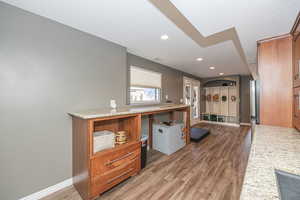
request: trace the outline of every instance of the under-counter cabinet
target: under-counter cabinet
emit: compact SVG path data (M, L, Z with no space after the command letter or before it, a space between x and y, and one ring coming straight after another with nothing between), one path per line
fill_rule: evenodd
M91 119L84 119L73 116L72 118L73 130L73 184L81 196L85 200L94 199L102 193L129 177L138 173L141 168L140 154L141 148L140 136L141 128L141 114L134 114L130 115L125 115ZM121 131L126 131L127 135L127 141L125 144L121 144L109 149L102 150L98 152L94 152L93 144L94 133L98 131L105 131L113 131L114 132Z
M165 113L169 113L170 120L174 120L174 112L184 113L184 129L185 144L190 144L190 106L181 104L162 104L164 105L139 107L122 107L115 110L107 109L102 109L88 110L80 112L68 113L72 116L73 142L73 184L76 189L84 200L91 200L96 198L104 192L126 179L137 174L141 169L141 116L149 116L149 146L152 147L152 127L154 119L154 114ZM115 141L113 133L117 133L118 137ZM99 137L103 137L101 140Z

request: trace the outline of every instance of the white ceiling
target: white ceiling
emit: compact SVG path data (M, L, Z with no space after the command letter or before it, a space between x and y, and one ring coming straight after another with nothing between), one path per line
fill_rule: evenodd
M204 4L203 1L191 0L171 0L174 5L179 9L204 36L207 36L224 30L233 27L236 29L245 52L248 63L256 63L256 41L266 38L289 33L296 19L297 15L300 10L300 0L206 0Z
M3 1L34 13L40 15L119 44L128 48L129 52L155 61L200 77L207 77L218 76L218 72L223 72L227 75L236 74L249 74L249 70L232 41L227 41L203 48L186 35L162 13L147 0L59 0L50 0L46 1L32 0L5 0ZM170 0L198 30L202 35L207 36L234 27L237 32L244 50L248 64L256 62L256 41L260 39L286 33L290 31L298 12L300 8L300 0L193 0ZM169 35L169 40L164 41L160 40L160 36L164 34ZM194 60L201 56L204 60L201 62ZM216 70L209 70L209 66L214 66Z

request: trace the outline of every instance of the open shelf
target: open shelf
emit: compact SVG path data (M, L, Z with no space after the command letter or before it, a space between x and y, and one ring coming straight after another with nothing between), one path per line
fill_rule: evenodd
M127 142L123 144L115 144L115 146L111 148L104 149L96 152L92 151L92 157L100 155L107 152L116 150L121 148L125 148L130 145L134 143L139 142L140 138L140 116L138 115L131 115L127 116L119 116L112 119L111 118L99 120L100 121L94 121L92 125L93 127L93 133L91 139L92 148L91 148L93 151L94 139L94 133L100 131L110 131L116 134L119 131L124 131L126 132Z
M235 116L229 116L213 114L203 113L201 115L201 120L206 121L218 122L229 123L238 123L238 118Z

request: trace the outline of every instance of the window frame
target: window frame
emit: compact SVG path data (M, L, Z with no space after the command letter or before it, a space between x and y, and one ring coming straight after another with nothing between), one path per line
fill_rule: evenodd
M162 86L161 88L155 87L143 86L131 85L131 67L140 68L141 70L148 71L152 73L157 73L161 75L160 84L161 86L162 84L162 73L146 69L142 67L139 67L132 65L129 68L129 77L128 94L128 104L131 105L154 105L161 104L162 102ZM135 87L149 89L156 89L156 93L158 92L160 93L155 95L159 95L158 100L159 101L150 101L132 102L131 99L131 87Z

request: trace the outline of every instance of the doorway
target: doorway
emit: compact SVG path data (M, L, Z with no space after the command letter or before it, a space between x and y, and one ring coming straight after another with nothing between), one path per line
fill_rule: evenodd
M191 78L185 77L183 79L183 96L184 104L189 105L190 105L190 111L191 126L200 122L200 81Z

